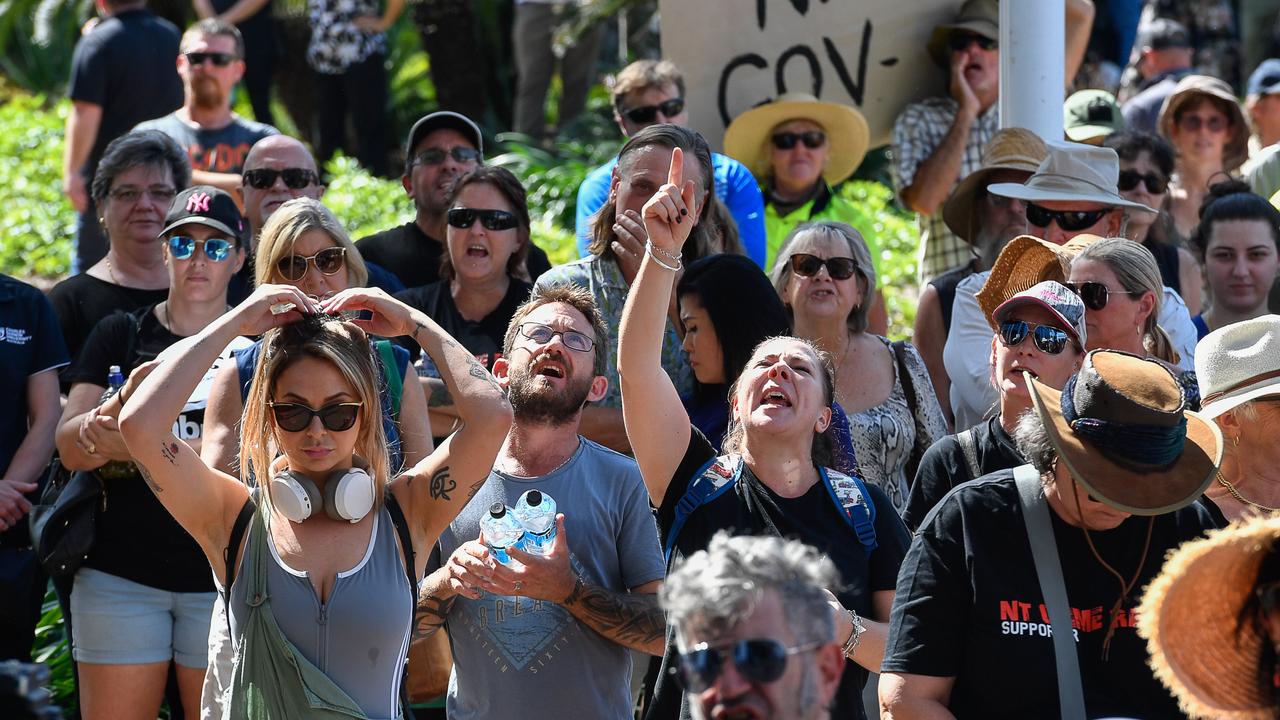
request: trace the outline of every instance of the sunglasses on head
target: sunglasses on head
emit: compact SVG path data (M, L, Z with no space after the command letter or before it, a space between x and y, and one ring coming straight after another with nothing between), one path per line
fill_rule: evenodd
M1056 222L1059 228L1064 231L1071 232L1081 231L1093 226L1108 213L1112 212L1110 208L1084 211L1080 210L1069 210L1061 211L1051 210L1032 203L1025 203L1026 220L1036 227L1045 228L1052 222Z
M625 110L620 113L631 122L637 124L643 124L652 123L656 118L659 111L664 117L669 118L679 114L684 110L685 102L683 98L672 98L656 105L642 106Z
M1101 311L1107 306L1110 294L1127 295L1140 295L1136 293L1125 290L1112 290L1102 283L1098 282L1084 282L1080 283L1064 282L1065 286L1080 297L1088 310Z
M977 44L981 49L990 51L998 48L998 40L973 33L952 32L948 39L948 45L951 51L956 52L966 50L972 44Z
M858 269L856 259L845 257L821 258L810 254L802 253L796 253L790 257L791 270L796 274L805 277L811 277L817 274L822 267L826 267L831 278L837 280L844 280L852 277Z
M202 246L204 252L208 259L214 262L222 262L230 256L233 244L230 240L223 238L209 238L200 242L189 236L174 236L169 238L169 250L172 257L178 260L187 260L194 255L197 245Z
M1167 189L1169 180L1155 173L1141 174L1133 170L1123 170L1119 172L1118 183L1118 190L1126 192L1135 189L1141 181L1149 194L1163 194Z
M333 275L342 270L345 265L345 255L346 249L342 247L329 247L310 256L305 256L294 254L281 258L276 265L277 270L282 277L289 281L298 281L303 279L307 272L308 262L314 263L318 271L324 275Z
M806 131L801 133L791 132L782 132L773 134L771 138L773 146L780 150L790 150L796 147L797 143L802 142L808 149L816 149L822 147L826 141L826 134L822 131Z
M1207 117L1202 117L1198 115L1182 115L1177 121L1180 128L1189 132L1197 132L1203 127L1213 133L1218 133L1224 131L1230 123L1230 121L1220 116L1215 115Z
M224 67L228 65L236 59L235 55L229 53L211 52L189 52L184 54L190 65L197 66L204 64L207 61L211 61L216 67Z
M1057 355L1064 351L1071 337L1067 331L1057 327L1046 325L1030 323L1022 320L1008 320L1000 323L999 331L1002 342L1007 347L1012 348L1019 345L1026 340L1028 336L1032 337L1035 346L1040 352L1051 355Z
M565 346L572 350L580 352L589 352L594 345L594 341L584 334L573 330L558 331L546 325L527 321L519 326L519 334L541 345L550 342L556 335L560 335Z
M705 643L696 644L690 651L680 653L678 659L679 676L685 688L694 693L699 693L713 685L723 672L725 659L731 660L742 677L756 683L769 683L778 680L785 672L789 656L809 651L821 646L823 643L810 643L790 648L773 639L748 639L738 641L725 647L710 647Z
M287 432L301 432L309 426L313 417L319 416L322 424L327 430L337 432L348 430L353 426L362 403L358 402L345 402L329 404L317 410L299 403L277 403L273 401L268 403L272 409L277 426Z
M462 229L469 229L478 219L485 229L493 231L509 230L517 227L518 222L514 214L506 211L493 209L453 208L447 212L447 222L450 226Z
M279 170L268 168L260 168L244 171L242 176L245 182L255 189L263 190L272 187L279 177L283 177L286 187L297 190L319 182L319 178L314 171L304 168L286 168Z
M428 148L413 158L413 165L421 165L434 166L443 163L447 156L451 156L456 162L461 163L480 162L481 154L477 149L461 146L455 146L447 150L440 148Z

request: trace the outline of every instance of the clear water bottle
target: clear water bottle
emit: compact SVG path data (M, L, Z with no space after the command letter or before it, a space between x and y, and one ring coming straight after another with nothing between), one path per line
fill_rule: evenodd
M496 502L489 509L488 515L481 520L480 527L484 543L493 553L498 562L511 567L516 564L507 553L508 548L519 545L525 531L509 509L502 502Z
M135 476L137 472L136 466L133 462L111 460L96 470L100 477L108 479L121 479ZM107 388L101 397L100 404L105 402L122 389L125 383L125 377L120 366L116 365L110 365L107 380Z
M549 555L556 535L556 519L557 505L552 497L536 489L529 490L522 494L512 511L526 532L522 547L526 552L544 556Z

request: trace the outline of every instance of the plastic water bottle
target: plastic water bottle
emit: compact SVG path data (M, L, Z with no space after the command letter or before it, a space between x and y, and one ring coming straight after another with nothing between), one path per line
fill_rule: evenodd
M510 566L515 565L515 561L511 559L507 553L507 549L514 546L518 546L525 532L514 516L502 502L496 502L490 508L487 516L481 520L480 527L484 542L493 553L498 562Z
M108 479L121 479L135 476L137 472L136 466L133 462L112 460L98 468L97 472L100 477ZM101 397L100 404L105 402L122 389L125 383L125 377L120 366L116 365L110 365L107 380L107 388Z
M526 552L544 556L549 555L556 536L556 503L552 497L536 489L526 491L519 499L513 510L513 512L525 531L523 548Z

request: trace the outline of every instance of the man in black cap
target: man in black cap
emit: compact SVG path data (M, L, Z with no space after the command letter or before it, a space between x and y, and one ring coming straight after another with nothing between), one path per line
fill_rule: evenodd
M1141 51L1135 68L1143 79L1138 86L1138 92L1124 101L1122 105L1122 113L1130 130L1155 133L1159 111L1165 99L1171 94L1178 81L1192 71L1192 60L1194 52L1187 28L1172 19L1159 18L1146 25L1142 30L1136 44Z

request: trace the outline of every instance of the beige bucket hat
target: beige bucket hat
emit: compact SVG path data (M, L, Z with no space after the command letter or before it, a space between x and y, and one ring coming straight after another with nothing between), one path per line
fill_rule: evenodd
M1116 151L1110 148L1071 143L1047 141L1048 154L1027 183L999 183L988 187L989 193L1031 202L1053 201L1070 202L1089 202L1156 214L1156 209L1124 199L1118 191L1119 161Z
M1202 399L1202 415L1212 418L1259 397L1280 395L1280 315L1266 315L1225 326L1210 333L1200 340L1195 349L1195 369Z

